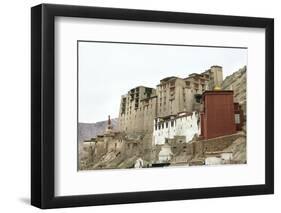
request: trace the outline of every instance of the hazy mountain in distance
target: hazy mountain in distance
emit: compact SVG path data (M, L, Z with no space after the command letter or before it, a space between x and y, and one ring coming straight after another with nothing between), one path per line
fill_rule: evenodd
M96 137L99 134L103 134L107 126L107 120L103 121L102 121L94 123L78 123L78 137L79 143L83 142L85 140ZM117 118L112 118L111 121L113 128L114 129L116 129L117 125Z

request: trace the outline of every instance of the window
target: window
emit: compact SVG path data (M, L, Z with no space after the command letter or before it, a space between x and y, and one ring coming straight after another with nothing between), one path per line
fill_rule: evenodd
M235 124L240 124L240 114L235 114Z

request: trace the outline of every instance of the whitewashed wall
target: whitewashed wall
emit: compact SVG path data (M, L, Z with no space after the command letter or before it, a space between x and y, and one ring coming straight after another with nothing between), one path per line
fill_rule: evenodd
M173 120L168 120L168 126L166 126L166 122L164 122L164 127L161 126L159 129L158 124L159 121L157 121L157 124L154 120L154 130L153 135L155 144L164 144L166 138L171 139L173 139L175 135L176 136L185 136L187 140L183 142L190 142L194 136L195 134L200 135L200 122L198 122L200 114L193 112L192 115L187 116L183 116L176 118ZM156 123L157 125L157 130L155 127ZM172 127L172 122L174 122L174 124Z

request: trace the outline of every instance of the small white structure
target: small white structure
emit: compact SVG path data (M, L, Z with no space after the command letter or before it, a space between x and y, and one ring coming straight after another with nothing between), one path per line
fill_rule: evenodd
M214 156L210 157L207 157L205 160L205 165L218 165L222 164L222 159L219 157Z
M205 164L208 165L213 165L224 164L231 161L233 158L233 153L231 152L225 152L221 151L223 152L214 152L209 156L205 159ZM215 156L212 156L213 155Z
M140 158L138 158L135 163L134 168L143 168L144 164L143 160Z
M230 161L233 160L233 153L231 152L223 152L225 153L221 153L221 156L222 160L226 161Z
M176 116L170 116L170 118L164 120L160 118L157 118L154 122L154 130L153 132L154 144L160 144L160 145L165 143L165 139L173 139L175 135L176 136L185 136L187 140L183 142L189 142L193 139L194 135L200 135L200 128L199 115L197 112L193 112L191 115L185 112L184 113L180 113Z
M167 143L165 144L161 147L161 151L159 153L158 158L160 163L164 163L169 161L172 158L173 154L171 150L171 148Z

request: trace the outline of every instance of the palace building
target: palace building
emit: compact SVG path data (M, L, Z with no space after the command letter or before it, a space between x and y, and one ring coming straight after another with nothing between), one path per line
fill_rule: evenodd
M137 87L130 90L124 95L121 98L118 122L118 130L130 133L153 132L155 127L154 123L156 118L160 122L162 119L166 120L172 117L176 117L180 113L191 113L194 111L200 112L201 108L201 96L204 91L211 90L216 86L221 86L223 77L222 67L215 65L200 74L194 73L184 78L181 78L173 76L162 79L156 87L156 89L142 86Z
M176 136L181 136L184 142L189 142L195 137L199 137L206 139L232 134L241 129L243 122L243 113L239 103L234 103L234 94L232 90L222 90L223 74L222 67L215 65L200 74L194 73L185 78L181 78L173 76L162 79L156 87L157 89L141 86L131 89L127 94L122 96L121 99L118 126L119 132L134 133L151 133L153 136L153 144L164 144L167 140L172 139Z
M119 115L118 124L118 130L127 132L131 133L132 132L144 132L153 130L153 120L156 115L156 106L157 101L156 90L152 88L141 86L129 90L127 94L122 96L121 99Z

